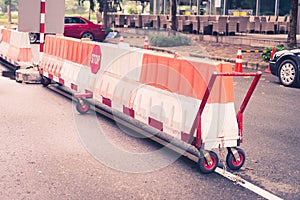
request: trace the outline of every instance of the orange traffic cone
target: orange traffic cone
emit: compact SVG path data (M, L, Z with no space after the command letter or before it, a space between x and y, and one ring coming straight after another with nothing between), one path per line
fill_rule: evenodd
M273 47L270 55L270 59L268 60L272 60L274 56L274 55L276 52L276 48ZM271 73L270 66L270 62L268 65L268 68L263 72L267 73Z
M242 67L242 49L240 48L238 48L238 50L236 58L235 68L235 72L243 72Z
M146 36L144 42L144 49L149 50L150 49L149 45L149 41L148 36Z
M123 36L120 36L120 40L119 43L123 43L124 41L124 40Z

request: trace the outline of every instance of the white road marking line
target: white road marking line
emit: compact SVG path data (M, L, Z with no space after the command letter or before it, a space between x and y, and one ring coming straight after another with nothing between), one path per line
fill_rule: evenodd
M265 190L264 190L245 180L240 177L233 174L218 167L217 167L215 171L217 173L234 182L244 187L261 196L267 199L276 200L284 200L281 198L276 196Z

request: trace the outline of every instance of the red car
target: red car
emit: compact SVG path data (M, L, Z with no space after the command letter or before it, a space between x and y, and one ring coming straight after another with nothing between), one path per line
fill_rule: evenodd
M105 31L102 26L103 25L95 24L89 20L84 18L80 16L66 16L64 20L64 35L69 37L80 38L90 38L91 40L100 41L104 41L106 37L106 35ZM33 43L37 42L39 38L39 34L37 33L30 33L30 42Z

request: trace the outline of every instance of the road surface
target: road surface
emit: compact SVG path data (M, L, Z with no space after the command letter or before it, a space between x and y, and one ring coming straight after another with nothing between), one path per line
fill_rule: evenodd
M125 133L112 121L103 117L90 114L81 117L76 111L71 101L47 88L37 84L21 84L4 77L0 77L0 134L0 199L263 199L260 196L249 190L235 184L231 181L215 173L206 175L199 173L196 163L184 157L180 157L165 167L145 173L132 173L116 169L108 166L91 155L81 139L82 130L79 122L90 121L96 122L99 129L114 144L128 152L151 152L163 147L148 139L141 139ZM245 112L244 125L244 142L241 147L246 153L247 159L243 168L239 171L234 173L254 184L284 199L300 199L299 153L300 111L300 93L298 88L287 88L280 86L276 78L269 75L264 75L257 88ZM236 98L236 106L242 94L246 92L246 88L251 80L250 78L235 79ZM166 156L177 157L175 153ZM139 168L138 164L132 163L134 167ZM123 157L118 158L124 161Z

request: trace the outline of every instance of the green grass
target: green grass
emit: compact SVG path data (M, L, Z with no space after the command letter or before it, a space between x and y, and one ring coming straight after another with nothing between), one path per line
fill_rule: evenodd
M149 35L149 40L151 45L161 47L165 47L182 46L187 46L191 44L191 39L186 36L174 35L170 36L158 35Z
M6 25L4 26L9 25L10 25L8 22L8 16L5 12L4 15L2 12L0 15L0 25ZM12 22L13 24L17 24L18 20L18 18L17 14L12 14Z

